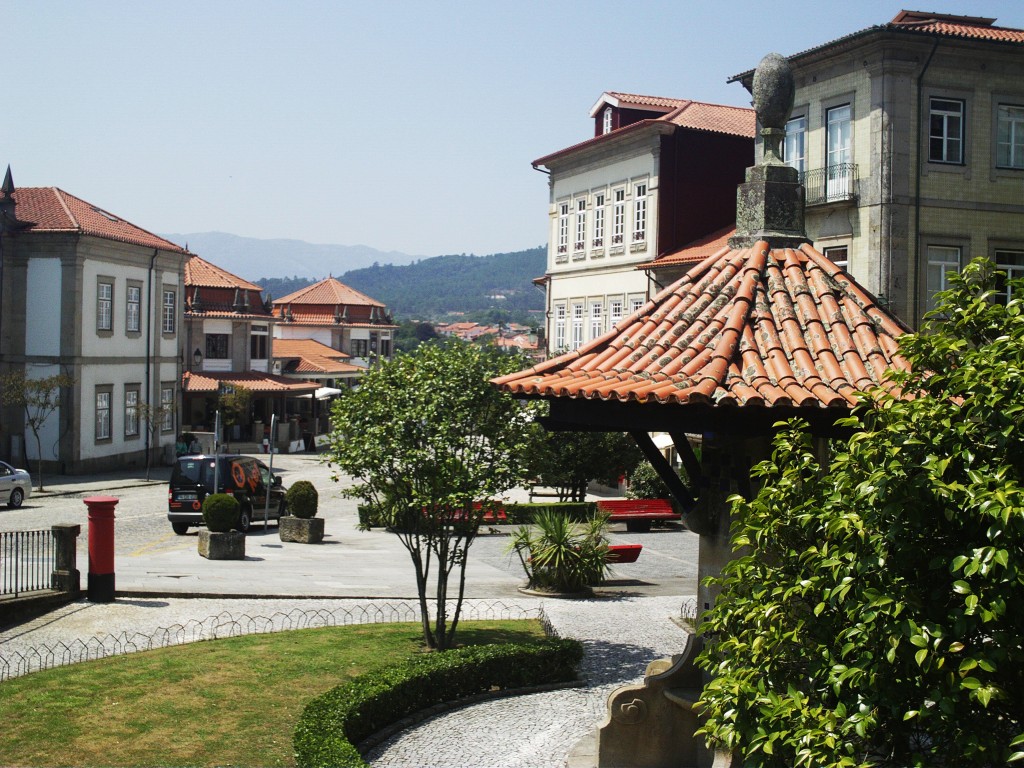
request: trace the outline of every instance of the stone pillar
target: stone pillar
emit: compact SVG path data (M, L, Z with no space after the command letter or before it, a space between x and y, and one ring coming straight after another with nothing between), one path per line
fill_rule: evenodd
M116 497L96 496L83 499L88 508L89 527L88 532L89 556L88 591L88 600L95 602L113 602L115 593L114 548L114 508L120 500Z
M51 575L51 589L67 593L72 598L76 600L80 592L80 573L77 567L77 539L81 530L80 524L59 524L52 526L51 530L54 537L56 550L55 567Z
M770 456L771 438L767 436L757 437L727 436L706 434L702 446L702 474L703 484L696 512L701 521L698 568L698 614L711 608L720 589L704 585L705 577L719 575L726 564L734 558L730 540L731 515L728 498L736 493L749 500L758 491L749 473L753 466Z

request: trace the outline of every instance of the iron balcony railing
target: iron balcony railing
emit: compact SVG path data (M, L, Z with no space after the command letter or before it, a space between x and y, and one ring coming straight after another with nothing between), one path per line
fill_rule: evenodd
M805 189L805 204L809 206L856 200L858 196L858 174L857 165L853 163L841 163L803 172L801 180Z
M16 597L22 593L41 590L48 590L52 588L52 578L56 565L56 553L55 536L51 530L0 532L0 595L11 595Z

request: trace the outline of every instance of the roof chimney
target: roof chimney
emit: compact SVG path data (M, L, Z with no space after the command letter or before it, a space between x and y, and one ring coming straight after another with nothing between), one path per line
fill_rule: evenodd
M795 95L795 83L789 62L778 53L770 53L762 59L754 73L752 89L753 103L761 129L762 149L762 162L746 170L746 182L739 186L737 196L736 235L728 240L731 248L749 247L759 240L766 240L771 248L794 247L808 241L804 226L804 192L797 170L784 164L781 158L781 144L785 137L785 126L792 112Z

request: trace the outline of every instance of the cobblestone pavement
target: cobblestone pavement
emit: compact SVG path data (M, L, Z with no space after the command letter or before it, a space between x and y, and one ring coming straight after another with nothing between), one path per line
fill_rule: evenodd
M604 719L606 699L620 685L641 682L648 662L683 652L687 634L669 618L680 614L681 597L646 597L587 601L545 600L544 609L559 635L580 639L586 648L583 669L587 687L496 700L455 710L435 717L401 733L373 750L366 758L373 768L539 768L564 766L577 741L593 733Z

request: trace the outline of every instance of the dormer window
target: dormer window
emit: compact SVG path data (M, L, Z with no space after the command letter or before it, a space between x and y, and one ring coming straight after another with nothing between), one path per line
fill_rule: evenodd
M612 132L612 107L608 106L604 108L603 117L603 133L606 134Z

